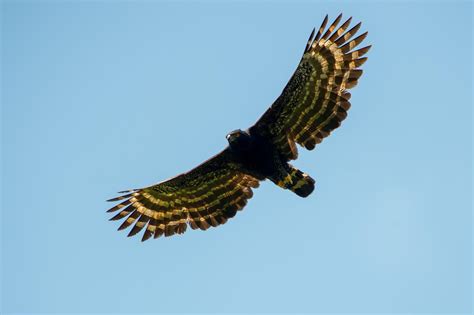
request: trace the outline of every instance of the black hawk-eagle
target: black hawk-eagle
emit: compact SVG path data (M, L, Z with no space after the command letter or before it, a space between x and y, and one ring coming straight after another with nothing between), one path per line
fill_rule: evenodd
M371 46L353 50L367 37L367 31L352 40L362 24L360 22L348 30L352 18L347 20L337 29L342 17L341 13L327 29L327 14L317 32L313 29L296 70L278 98L256 123L247 130L235 130L226 136L229 144L224 150L190 171L152 186L120 192L126 194L108 201L124 200L107 212L119 211L111 220L125 219L118 229L122 230L134 224L128 235L132 236L144 229L143 240L184 233L188 225L193 229L205 230L225 223L244 207L253 194L252 189L259 187L259 182L268 179L282 188L287 189L302 197L307 197L314 189L315 181L308 175L287 163L298 158L296 143L310 151L334 130L339 127L345 118L350 107L350 94L347 90L355 86L362 73L360 66L368 59L364 56Z

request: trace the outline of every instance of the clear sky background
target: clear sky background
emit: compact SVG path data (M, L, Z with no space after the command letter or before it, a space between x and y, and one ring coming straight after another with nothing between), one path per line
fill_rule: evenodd
M472 313L472 201L472 4L468 2L290 2L182 2L2 1L2 9L2 311L6 313L27 312L347 312L409 312ZM353 90L352 107L344 124L311 153L300 148L300 157L294 164L317 180L315 193L304 199L264 181L246 208L225 225L205 232L189 230L183 236L140 242L139 237L127 238L125 232L116 232L117 223L108 221L106 200L120 190L145 186L190 169L226 146L225 133L252 125L279 94L298 63L312 27L319 25L326 12L333 18L341 11L363 22L362 30L369 30L367 42L373 44L358 87Z

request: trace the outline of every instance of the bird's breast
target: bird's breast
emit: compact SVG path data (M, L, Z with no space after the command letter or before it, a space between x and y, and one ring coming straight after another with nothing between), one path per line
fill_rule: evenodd
M252 137L251 145L245 150L240 151L241 162L250 170L259 174L266 177L274 173L275 165L275 151L272 145L263 139L258 137Z

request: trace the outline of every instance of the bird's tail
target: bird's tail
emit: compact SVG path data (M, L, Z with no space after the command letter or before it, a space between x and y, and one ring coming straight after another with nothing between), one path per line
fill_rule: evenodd
M312 193L315 187L315 180L305 173L291 166L289 172L282 178L275 183L282 188L288 189L295 193L301 197L306 197Z

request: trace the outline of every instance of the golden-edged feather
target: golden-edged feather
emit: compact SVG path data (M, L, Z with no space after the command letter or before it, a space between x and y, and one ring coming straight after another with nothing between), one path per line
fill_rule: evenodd
M347 90L355 86L363 72L359 67L368 59L363 57L372 46L367 46L357 50L353 50L368 36L366 32L353 39L360 28L361 22L348 30L352 18L347 19L339 28L337 27L342 18L341 13L327 29L328 15L323 21L316 35L312 32L309 38L302 58L295 72L279 97L257 122L252 128L256 129L260 134L265 134L270 137L283 155L289 160L298 158L295 142L307 149L311 150L334 130L338 128L347 115L347 111L350 107L350 94Z
M246 173L240 164L234 160L232 155L227 149L190 171L158 184L145 188L127 191L125 195L108 200L109 201L123 201L107 211L110 212L118 212L111 220L124 220L118 230L125 229L133 225L127 236L132 236L143 230L142 242L152 237L168 236L185 233L188 225L193 229L200 229L205 230L212 226L214 227L224 223L244 207L253 194L252 189L258 187L259 183L258 179Z

